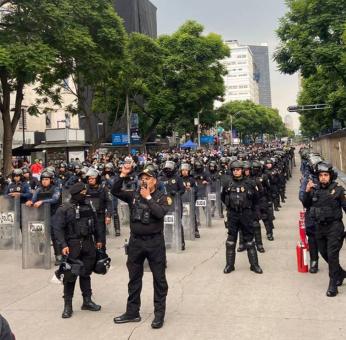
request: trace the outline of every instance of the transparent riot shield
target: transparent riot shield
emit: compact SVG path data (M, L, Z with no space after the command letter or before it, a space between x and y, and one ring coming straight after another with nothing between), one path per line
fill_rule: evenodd
M201 197L197 197L196 203L195 204L195 208L196 218L198 226L203 227L210 227L212 226L211 213L211 201L208 199L210 194L210 186L206 185L204 192L205 196Z
M195 193L194 189L190 189L192 190L187 190L182 196L182 223L184 231L184 234L185 240L195 240Z
M182 222L181 218L182 210L182 202L180 196L174 196L173 198L169 197L172 203L169 207L169 211L167 213L164 218L164 233L166 248L178 253L181 252L182 246Z
M120 221L120 224L123 228L123 226L129 226L130 222L130 212L128 204L120 200L119 199L118 206L118 213Z
M210 203L210 210L211 218L215 217L216 212L219 218L223 218L222 208L221 195L221 184L220 180L216 180L211 188L210 193L208 193L208 199Z
M62 188L61 194L62 198L62 202L63 204L69 202L71 197L70 193L68 189Z
M50 219L50 204L44 204L39 208L27 207L22 204L22 230L23 238L22 261L23 269L34 268L38 268L51 269L51 242Z
M20 249L20 199L4 196L0 196L0 250L16 249Z

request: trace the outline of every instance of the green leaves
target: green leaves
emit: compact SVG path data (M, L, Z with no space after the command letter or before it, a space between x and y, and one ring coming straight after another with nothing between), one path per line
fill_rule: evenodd
M286 132L283 122L277 110L253 103L254 102L247 100L249 101L235 101L229 102L220 107L218 111L218 119L222 121L223 126L227 129L231 129L231 119L233 123L233 129L235 129L244 137L250 137L253 141L262 134L269 134L273 136L277 134L284 135Z
M346 46L345 41L346 33L346 0L291 0L286 2L289 9L285 17L281 19L277 34L281 41L281 45L277 50L274 56L282 73L292 74L299 71L305 80L303 82L303 89L299 97L300 105L328 103L332 108L331 110L303 112L301 116L302 132L309 137L331 129L333 117L342 120L346 120L345 109L346 94L345 90L346 82Z

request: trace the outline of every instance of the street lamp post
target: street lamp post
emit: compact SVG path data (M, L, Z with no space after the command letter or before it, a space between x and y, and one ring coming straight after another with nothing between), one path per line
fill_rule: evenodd
M99 126L103 126L105 124L103 122L99 122L98 124L97 122L97 135L98 141L100 139Z
M231 119L231 125L230 138L231 146L233 146L233 118L235 118L239 113L240 115L241 111L236 112L233 116L232 114L230 115Z

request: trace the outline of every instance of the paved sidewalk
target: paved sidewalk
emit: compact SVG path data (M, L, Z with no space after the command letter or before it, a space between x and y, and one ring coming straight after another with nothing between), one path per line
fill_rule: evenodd
M150 326L153 316L153 294L151 273L145 272L142 296L142 322L137 324L114 325L113 317L125 311L128 276L125 263L126 259L122 248L127 230L121 238L110 240L108 246L113 268L106 276L93 275L92 280L95 301L102 305L102 310L96 313L79 310L82 300L77 286L74 301L74 316L66 321L60 318L63 306L61 285L50 283L54 270L21 270L21 252L0 251L0 311L8 320L18 340L27 339L41 340L68 339L180 339L214 339L291 339L342 339L346 337L346 284L339 289L339 295L334 298L326 298L325 293L328 283L327 265L321 261L319 274L301 274L297 272L295 249L298 238L298 217L301 206L298 200L299 171L296 167L294 177L287 185L287 202L278 214L275 221L274 242L265 241L266 254L259 254L259 260L264 272L263 276L250 272L246 252L237 254L236 271L224 276L225 254L224 244L226 233L222 220L214 220L212 229L201 229L201 239L187 243L187 250L181 254L168 253L168 275L169 288L166 321L162 330L152 330ZM346 255L342 251L342 263L346 267Z

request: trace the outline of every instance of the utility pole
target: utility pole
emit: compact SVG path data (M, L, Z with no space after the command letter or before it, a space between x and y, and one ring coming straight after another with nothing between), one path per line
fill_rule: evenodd
M130 127L130 118L129 101L129 97L127 92L126 95L126 110L127 122L127 126L128 144L128 153L131 154L131 144Z

